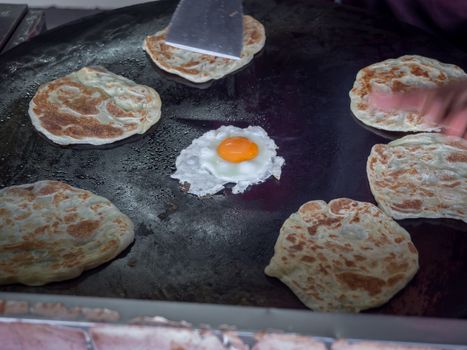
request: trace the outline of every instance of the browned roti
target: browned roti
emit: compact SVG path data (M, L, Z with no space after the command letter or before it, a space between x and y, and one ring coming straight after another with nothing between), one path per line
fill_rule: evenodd
M389 215L396 219L415 218L425 217L430 218L449 218L462 220L467 223L467 141L461 138L441 134L421 133L423 134L410 135L386 144L378 144L373 147L367 163L367 172L370 185L373 194L380 207Z
M135 134L141 134L145 132L160 119L161 102L159 96L155 90L147 86L137 84L130 80L109 71L102 67L85 67L77 71L40 86L30 103L29 114L34 127L52 141L59 144L91 144L98 145L110 143L123 139Z
M302 336L293 334L257 334L256 336L257 342L251 350L325 350L327 349L324 343L316 339L309 337Z
M386 302L409 282L418 269L418 253L408 233L393 220L372 204L342 198L333 200L327 204L323 201L311 201L303 205L284 222L275 246L275 253L265 271L267 275L281 279L299 298L305 305L314 310L325 311L351 311L356 312L381 305Z
M265 31L263 25L251 16L244 16L243 21L243 49L239 60L218 57L194 52L170 46L164 43L167 32L167 28L162 30L153 35L146 37L143 47L157 66L166 71L180 76L196 83L205 82L214 79L219 79L228 74L242 67L252 60L254 55L263 48L265 41Z
M331 350L449 350L443 347L443 348L435 346L411 344L409 343L380 342L372 341L360 341L338 340L332 344Z
M118 210L110 201L85 190L79 189L58 181L41 181L31 184L8 187L0 190L0 284L20 283L28 285L40 285L54 281L69 279L80 275L83 271L97 266L112 259L130 244L134 237L133 225L129 218Z
M416 55L406 55L401 57L376 63L362 69L358 73L353 87L349 94L351 101L351 109L354 115L365 124L380 129L396 131L440 131L439 127L424 123L422 115L416 112L398 110L390 111L383 111L375 108L368 103L368 98L371 91L375 89L389 93L395 93L406 92L418 88L431 88L442 85L455 80L467 78L465 72L457 66L440 62L434 59Z

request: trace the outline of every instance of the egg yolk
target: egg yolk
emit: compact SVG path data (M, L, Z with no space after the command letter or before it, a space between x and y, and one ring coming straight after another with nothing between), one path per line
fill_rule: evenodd
M249 139L245 137L230 137L225 139L218 145L217 150L218 155L224 160L230 162L237 163L253 159L258 156L259 150L257 144Z

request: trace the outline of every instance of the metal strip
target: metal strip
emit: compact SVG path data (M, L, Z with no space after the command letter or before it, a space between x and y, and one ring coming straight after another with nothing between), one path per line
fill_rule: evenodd
M118 323L128 323L131 319L142 316L161 316L173 321L187 321L197 328L207 324L217 329L227 324L246 332L254 332L266 330L278 330L312 336L341 339L340 338L425 343L444 345L467 345L467 320L388 316L379 315L320 313L308 311L283 309L217 305L122 299L29 294L5 293L0 293L0 299L6 300L27 301L30 307L35 303L62 303L68 308L77 307L104 308L118 311L121 317ZM37 319L37 316L20 315L26 319Z

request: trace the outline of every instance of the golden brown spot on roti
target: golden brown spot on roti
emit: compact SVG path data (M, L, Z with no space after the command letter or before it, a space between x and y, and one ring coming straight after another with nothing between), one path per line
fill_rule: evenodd
M321 205L315 202L307 202L301 207L300 211L306 213L313 213L317 211L321 211L322 209Z
M359 262L367 260L367 258L363 256L359 255L353 255L354 259Z
M315 259L317 258L315 258L311 256L304 256L300 259L305 262L309 262L311 263L317 260Z
M90 206L91 210L94 210L92 211L96 212L100 209L104 207L104 204L102 203L95 203Z
M357 104L357 108L360 110L364 110L367 109L368 105L368 104L364 102L360 102Z
M117 218L113 220L113 223L117 224L120 228L122 231L126 229L128 226L127 222L121 218Z
M107 104L106 108L109 113L114 116L118 118L135 118L136 116L134 113L126 111L120 107L116 105L113 101L111 101Z
M377 163L377 159L375 157L371 157L369 161L369 169L370 167L371 171L374 171L375 169L375 164Z
M77 221L79 217L77 213L72 213L64 216L64 222L67 224Z
M88 200L91 196L92 195L88 192L80 192L82 193L78 193L80 194L78 195L80 199L82 199L84 201Z
M47 223L46 225L45 225L38 227L35 229L33 234L36 236L38 236L43 235L47 230L48 232L49 226Z
M389 159L385 152L385 145L379 144L378 144L373 147L373 151L377 154L378 157L380 162L383 164L387 164Z
M405 240L405 239L401 237L398 237L394 239L394 242L398 244L399 244Z
M317 231L320 226L331 227L341 226L341 220L338 218L334 218L324 217L326 218L317 219L317 220L314 224L314 225L308 227L307 230L310 235L314 235L318 232Z
M29 211L16 216L14 219L17 220L23 220L29 217L32 213Z
M325 267L321 264L319 264L319 272L323 274L324 275L329 275L329 273Z
M467 163L467 153L462 153L458 152L460 153L452 153L448 155L447 160L450 162L458 162Z
M305 243L304 242L300 242L297 244L292 246L291 245L289 249L297 251L302 251L305 245Z
M374 296L382 291L382 287L386 284L384 280L375 277L363 275L357 273L349 272L345 272L340 274L336 274L336 278L342 283L348 286L351 290L361 289L367 291L370 296Z
M64 99L59 97L64 105L76 112L81 114L88 115L98 114L97 104L99 104L104 98L99 96L98 98L93 98L89 96L81 96L71 99L70 98ZM97 88L96 91L100 92Z
M376 71L371 68L367 67L361 70L361 77L359 80L362 85L361 90L357 94L361 96L366 95L372 91L371 81L373 80L377 81L381 83L386 83L390 81L395 78L399 78L403 76L403 72L401 72L398 68L394 67L387 71Z
M115 240L110 240L105 244L104 244L100 247L100 251L103 252L108 250L111 249L119 243Z
M458 181L456 182L455 182L451 184L444 184L445 187L454 188L462 184L460 183L462 182Z
M200 62L194 60L190 60L192 61L189 61L181 65L182 67L187 68L188 68L198 65Z
M396 203L393 205L399 209L412 209L417 210L421 209L422 205L422 201L417 199L413 199L415 200L406 200L401 203Z
M417 76L422 76L428 78L430 77L427 71L426 71L419 66L414 64L412 65L410 65L410 69L411 73Z
M351 245L343 245L329 241L326 241L324 245L325 245L326 249L330 249L336 252L352 252L353 250Z
M396 178L400 177L400 176L405 174L414 175L418 174L417 170L415 169L398 169L400 170L393 171L389 173L389 176Z
M295 235L288 235L286 238L286 240L291 241L289 242L294 243L296 242L296 238Z
M99 227L100 223L99 221L88 220L84 220L75 224L69 225L67 229L67 233L73 237L77 239L88 239L94 234L96 229Z
M54 205L58 205L61 202L65 200L69 199L69 196L61 192L57 192L59 193L54 194L53 199L53 203Z
M48 95L53 91L59 91L57 97L63 104L72 110L80 114L88 115L97 114L98 112L97 106L103 101L109 97L103 90L95 87L86 86L81 83L73 81L68 77L64 77L48 83L46 89L39 94L40 98L34 100L38 106L41 105L48 104ZM68 90L68 93L66 87L71 87L78 90L77 92Z
M404 279L404 275L400 274L395 276L394 276L388 279L387 284L390 288L391 287L395 285L399 282L403 280Z
M327 260L326 256L322 253L318 253L317 255L318 259L322 262L327 262Z
M11 188L7 191L12 195L22 197L28 201L28 202L32 202L35 198L35 197L32 191L32 185L31 187L23 188Z
M455 148L464 149L462 150L467 150L467 143L464 141L463 140L461 141L454 139L455 140L449 139L447 140L447 144Z
M43 127L51 133L58 136L71 136L75 138L92 137L106 138L120 136L123 132L123 130L109 125L104 125L100 123L93 117L76 117L65 112L60 112L48 109L46 114L41 116L39 120Z
M42 187L37 193L38 195L43 196L49 195L58 191L66 188L66 185L62 183L53 181L54 182L49 182L46 186Z
M75 260L83 257L85 255L80 251L73 251L75 252L70 252L63 255L63 258L66 260Z
M345 198L340 199L332 201L329 206L331 212L337 214L341 214L351 210L352 206L353 200ZM336 219L334 220L340 221L340 219Z
M408 263L406 262L400 263L392 262L388 264L387 269L389 272L389 273L393 274L399 272L406 272L409 267Z
M406 92L410 87L409 85L405 84L398 80L394 80L396 81L393 81L392 88L393 92L397 93L398 92Z

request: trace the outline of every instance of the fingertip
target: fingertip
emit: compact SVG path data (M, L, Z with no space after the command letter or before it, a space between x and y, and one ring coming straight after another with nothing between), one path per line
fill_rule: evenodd
M387 111L390 110L397 108L399 103L398 101L399 99L397 95L392 94L376 90L377 91L372 91L369 93L368 100L369 104L375 108Z
M453 136L463 137L467 130L467 111L461 111L454 114L450 115L446 118L446 123L444 123L443 133L448 135Z

